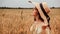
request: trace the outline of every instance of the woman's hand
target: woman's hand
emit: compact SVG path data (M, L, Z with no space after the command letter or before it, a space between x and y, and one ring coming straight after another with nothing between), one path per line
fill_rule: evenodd
M48 26L42 26L42 28L44 31L47 27Z
M43 24L42 29L44 30L49 26L47 24Z

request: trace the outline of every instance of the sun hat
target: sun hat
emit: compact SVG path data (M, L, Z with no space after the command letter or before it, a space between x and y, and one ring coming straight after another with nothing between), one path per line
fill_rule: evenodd
M41 3L29 1L31 3L34 5L35 5L35 6L38 10L39 12L42 11L46 12L48 14L50 12L50 8L48 6L46 2L43 2Z

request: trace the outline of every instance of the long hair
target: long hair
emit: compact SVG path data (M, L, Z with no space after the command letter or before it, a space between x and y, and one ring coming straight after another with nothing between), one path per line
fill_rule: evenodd
M39 12L37 8L36 7L33 9L37 10L38 18L42 21L44 21L42 17L41 17ZM34 20L35 21L36 21L35 17Z

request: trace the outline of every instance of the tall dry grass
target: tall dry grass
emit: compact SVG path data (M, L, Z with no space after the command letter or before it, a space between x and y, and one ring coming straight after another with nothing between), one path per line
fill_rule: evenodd
M33 24L34 20L32 14L33 9L0 9L0 34L31 34L31 32L29 30L30 26ZM60 9L51 9L51 13L50 11L49 15L51 19L50 21L51 31L52 34L60 34Z

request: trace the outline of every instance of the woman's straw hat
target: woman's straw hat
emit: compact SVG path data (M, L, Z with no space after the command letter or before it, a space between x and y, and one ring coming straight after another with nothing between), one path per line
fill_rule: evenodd
M50 12L50 9L45 1L44 3L43 1L42 5L44 9L47 14ZM35 5L35 7L39 10L37 11L42 11L40 5L41 4L37 2L33 2L29 1L31 3Z

